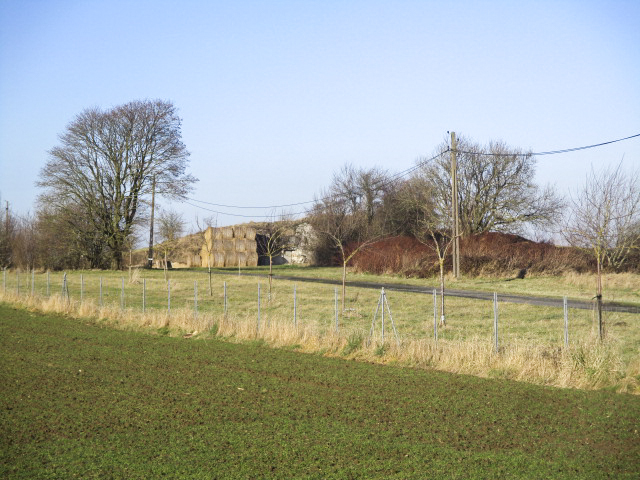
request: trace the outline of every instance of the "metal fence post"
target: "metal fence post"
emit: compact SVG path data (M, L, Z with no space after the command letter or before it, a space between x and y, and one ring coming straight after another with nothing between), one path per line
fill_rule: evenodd
M564 320L564 342L565 348L569 348L569 337L568 314L568 301L567 296L564 296L563 300Z
M494 329L495 345L495 349L496 353L499 353L499 345L498 322L498 297L496 292L494 292L493 304L494 316Z
M338 304L338 290L336 287L334 291L335 307L335 329L337 333L339 329L339 323Z
M293 302L293 311L294 323L294 327L297 327L297 290L296 285L294 282Z
M198 312L198 299L197 292L198 294L197 285L197 280L195 280L194 283L194 319L197 320Z
M227 296L227 285L225 280L224 283L224 287L223 306L223 312L226 318L228 305Z
M438 340L438 326L437 315L438 311L437 300L437 290L433 288L433 317L434 335L434 339L436 343Z

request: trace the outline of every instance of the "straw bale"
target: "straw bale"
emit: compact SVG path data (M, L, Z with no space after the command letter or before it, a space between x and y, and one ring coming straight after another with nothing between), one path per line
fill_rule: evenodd
M253 267L257 266L258 264L258 254L256 253L251 252L247 254L246 262L246 266Z
M213 250L211 251L220 252L224 250L224 241L222 240L214 240L213 246Z
M225 252L230 251L235 251L235 245L236 247L235 240L232 238L227 238L222 241L223 243L223 249Z
M214 240L220 240L223 238L222 229L220 228L214 228Z
M250 253L257 253L257 244L256 240L252 240L246 239L246 251Z
M234 234L235 238L242 239L244 239L246 235L246 227L244 226L237 226L235 227L234 228Z
M210 244L214 237L214 231L213 227L209 227L205 230L205 234L204 234L206 242Z
M246 252L247 250L247 240L243 238L237 238L235 244L235 248L236 252Z
M246 227L245 234L245 238L249 240L255 240L256 236L256 229L252 227Z
M230 239L234 237L234 231L233 227L223 227L222 229L221 227L222 237L224 239Z
M238 265L242 267L247 266L247 253L243 252L238 252L237 255L237 261Z
M225 265L225 254L221 252L215 252L213 255L214 263L213 261L213 266L218 267L224 267Z
M211 263L212 268L213 267L215 266L215 262L214 255L212 254L210 255L205 252L205 254L204 255L200 255L201 262L200 263L201 267L209 267L207 259L209 259Z
M224 256L225 266L228 267L237 266L237 260L238 262L237 253L234 251L225 251Z

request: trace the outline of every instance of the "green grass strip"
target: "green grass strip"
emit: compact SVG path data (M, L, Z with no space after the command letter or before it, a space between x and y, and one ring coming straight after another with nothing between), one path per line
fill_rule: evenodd
M232 344L217 340L189 340L111 329L96 323L28 312L0 303L0 478L30 478L277 478L636 478L640 469L640 397L603 391L582 391L538 387L522 383L347 361L266 348L255 344Z

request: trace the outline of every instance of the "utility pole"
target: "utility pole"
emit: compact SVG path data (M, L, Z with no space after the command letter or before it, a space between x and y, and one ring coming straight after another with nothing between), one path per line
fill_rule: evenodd
M451 171L452 193L452 226L453 246L452 250L453 264L453 274L456 279L459 277L460 271L460 253L459 238L460 234L459 219L458 193L457 170L457 162L456 158L457 146L455 132L451 132L451 148L450 152L451 160Z
M155 196L155 183L156 185L155 174L152 178L152 195L151 206L150 229L150 234L148 254L148 265L147 263L148 268L153 268L153 251L154 229L154 218Z

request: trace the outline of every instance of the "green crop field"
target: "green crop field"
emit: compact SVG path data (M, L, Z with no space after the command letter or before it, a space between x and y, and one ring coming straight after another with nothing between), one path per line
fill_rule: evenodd
M268 348L257 342L234 344L214 339L184 339L109 328L99 322L33 313L0 303L0 350L2 367L0 377L0 476L11 478L321 478L637 478L640 467L640 397L608 391L585 391L540 387L524 383L357 362Z

